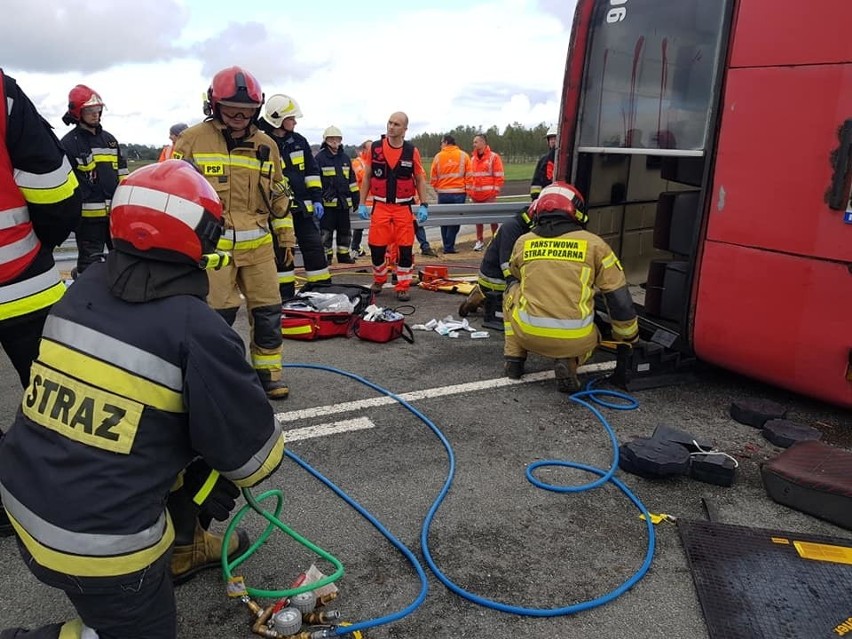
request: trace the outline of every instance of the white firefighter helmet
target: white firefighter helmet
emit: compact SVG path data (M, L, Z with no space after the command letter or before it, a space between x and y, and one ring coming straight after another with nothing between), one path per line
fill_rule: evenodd
M269 124L276 128L280 127L286 117L294 117L299 118L304 117L297 102L292 98L283 94L276 94L269 97L265 105L264 112L262 116Z
M547 130L545 137L548 138L552 136L557 136L558 134L558 130L556 125L551 125Z
M337 127L332 125L325 129L322 136L324 140L330 137L338 137L343 138L341 130Z

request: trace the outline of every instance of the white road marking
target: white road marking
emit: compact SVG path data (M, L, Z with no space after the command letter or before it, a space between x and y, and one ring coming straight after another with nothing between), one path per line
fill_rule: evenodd
M419 400L479 391L545 380L553 377L554 373L550 370L527 374L521 380L514 380L504 377L488 380L445 386L400 394L397 396L408 402L414 402ZM383 395L378 397L299 410L279 413L275 416L282 422L289 422L323 416L357 411L397 403L394 398ZM578 370L579 374L609 371L615 369L615 361L611 361L581 366ZM337 422L314 427L336 427L336 424L344 424L348 422ZM308 429L300 429L288 432L288 438L292 439L292 433ZM353 429L368 428L372 426L361 426ZM349 421L357 423L358 419Z
M285 437L288 442L326 436L341 433L374 428L376 424L366 417L361 417L353 419L301 428L287 431Z

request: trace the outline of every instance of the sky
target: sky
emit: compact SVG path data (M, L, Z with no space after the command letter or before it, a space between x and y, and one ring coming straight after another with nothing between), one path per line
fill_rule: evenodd
M216 71L238 64L255 75L267 96L280 92L295 98L303 114L295 129L317 144L324 129L333 124L342 130L346 145L384 134L388 116L397 110L410 115L408 135L445 132L459 125L501 129L514 122L529 126L556 122L575 0L432 0L423 3L380 0L318 2L218 0L5 0L0 30L0 67L16 80L61 138L70 129L61 122L70 89L80 82L97 91L106 104L101 124L121 142L159 146L168 143L168 127L180 121L192 124L202 120L202 99Z

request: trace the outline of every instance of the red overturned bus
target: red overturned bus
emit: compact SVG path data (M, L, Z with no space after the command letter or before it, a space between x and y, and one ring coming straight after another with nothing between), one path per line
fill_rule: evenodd
M651 340L727 369L842 406L852 406L852 39L852 0L577 0L562 97L556 177L576 184L588 198L592 230L606 238L621 257L646 334Z

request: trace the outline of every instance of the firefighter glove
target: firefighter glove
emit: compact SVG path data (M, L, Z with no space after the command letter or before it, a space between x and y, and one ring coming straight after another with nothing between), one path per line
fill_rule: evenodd
M325 211L322 203L318 201L313 202L314 210L314 214L319 221L323 218Z
M239 488L232 482L221 475L210 467L203 459L199 458L189 464L185 470L184 479L184 486L193 500L200 508L199 517L207 516L220 521L228 519L230 513L235 507L237 498L240 494Z
M421 204L418 208L417 213L417 221L419 225L425 223L428 218L428 208L425 204Z
M370 218L370 214L368 208L365 204L361 204L358 208L358 214L359 218L363 220L367 220Z

